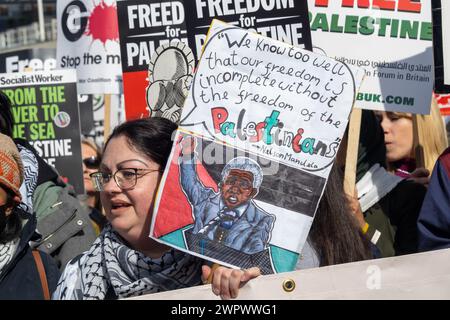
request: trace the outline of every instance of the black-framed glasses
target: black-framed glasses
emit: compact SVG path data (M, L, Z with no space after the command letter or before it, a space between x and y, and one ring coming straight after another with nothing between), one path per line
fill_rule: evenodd
M89 169L98 169L100 165L101 161L100 157L92 156L82 159L82 160L85 166Z
M114 174L99 171L90 174L90 176L96 191L104 191L104 187L111 179L112 176L116 184L120 189L124 190L128 190L133 188L137 183L137 179L142 177L147 174L153 172L163 172L158 169L151 170L153 169L127 168L117 170Z

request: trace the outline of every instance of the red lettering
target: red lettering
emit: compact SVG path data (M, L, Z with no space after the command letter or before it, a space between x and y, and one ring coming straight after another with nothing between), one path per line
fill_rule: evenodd
M215 107L217 108L212 108L211 111L213 121L213 125L215 133L220 133L220 125L225 122L228 116L228 113L226 109L222 107Z
M360 8L369 8L370 5L369 0L358 0L357 2L357 6ZM354 7L354 0L342 0L342 7Z
M373 0L372 7L378 9L395 11L396 6L396 2L398 2L398 11L421 13L421 4L420 0ZM370 8L370 0L357 0L357 8ZM329 7L329 0L315 0L315 7ZM342 0L342 7L353 8L355 4L355 0Z
M258 142L262 139L265 126L266 126L266 123L264 122L259 122L255 127L256 132L256 136L251 136L249 140L251 142Z
M420 13L421 11L421 5L420 0L399 0L398 7L398 11L413 12Z
M373 0L373 4L372 6L373 8L377 8L385 10L390 10L395 11L396 1L394 0Z
M302 138L302 134L304 133L304 129L301 128L297 130L297 133L293 139L292 144L292 149L295 151L293 152L300 153L301 151L301 149L300 142Z
M316 0L315 2L315 6L318 7L328 7L328 4L329 0Z

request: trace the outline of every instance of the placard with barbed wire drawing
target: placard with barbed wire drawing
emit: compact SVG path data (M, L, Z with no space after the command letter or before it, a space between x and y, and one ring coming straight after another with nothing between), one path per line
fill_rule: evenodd
M187 93L195 64L194 57L188 44L185 20L185 11L184 2L180 0L118 0L117 4L124 90L127 120L151 116L162 116L178 123L181 112L181 108Z

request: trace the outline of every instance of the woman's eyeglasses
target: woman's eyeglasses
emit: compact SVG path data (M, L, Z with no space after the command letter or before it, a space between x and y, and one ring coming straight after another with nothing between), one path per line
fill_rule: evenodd
M101 159L97 157L93 156L90 157L86 158L85 158L82 160L85 166L89 169L98 169L100 165L101 161Z
M133 188L137 183L137 179L142 177L147 174L153 172L163 172L160 170L143 169L135 168L125 168L117 170L114 174L103 172L95 172L90 174L90 176L96 191L104 191L104 187L111 179L112 176L116 184L120 189L124 190L128 190Z

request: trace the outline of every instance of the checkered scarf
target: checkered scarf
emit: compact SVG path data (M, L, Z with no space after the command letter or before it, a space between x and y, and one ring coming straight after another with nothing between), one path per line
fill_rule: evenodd
M123 298L183 288L201 284L201 268L202 260L173 249L165 253L161 258L153 259L145 256L140 252L127 247L108 224L93 244L89 251L85 252L77 262L72 262L67 265L59 281L58 286L52 299L76 299L81 300L98 299L103 300L112 289L115 297Z
M4 268L9 264L16 252L19 242L20 238L18 238L11 241L9 242L4 244L0 243L0 274L2 273Z

